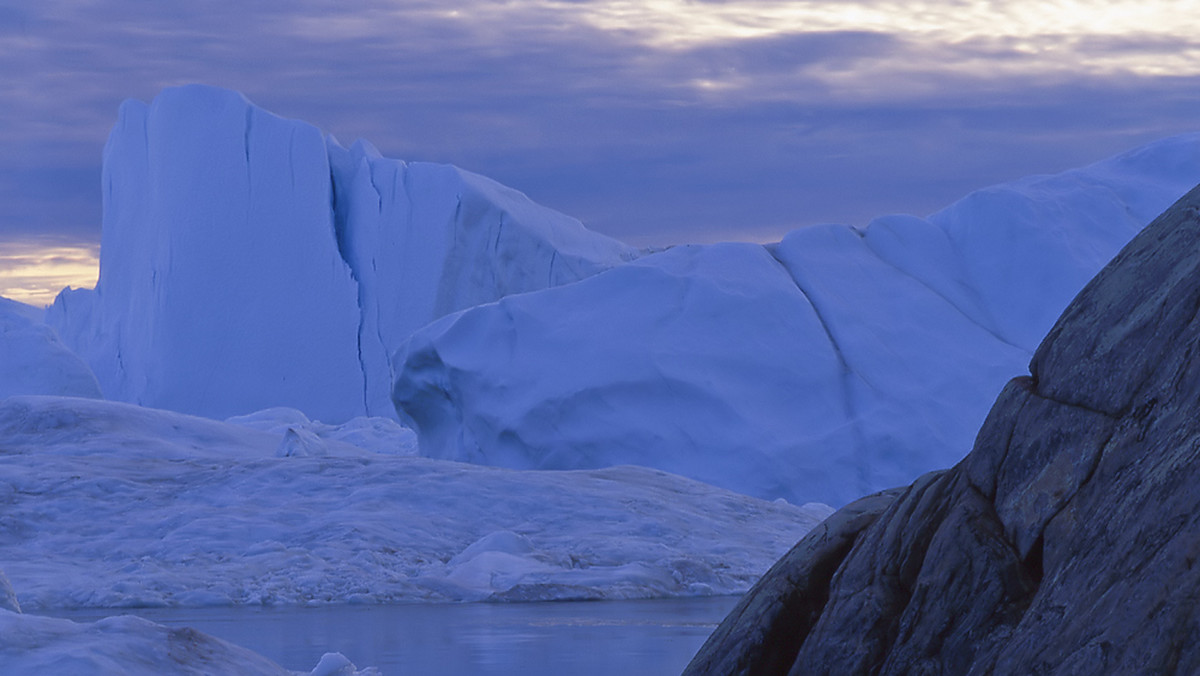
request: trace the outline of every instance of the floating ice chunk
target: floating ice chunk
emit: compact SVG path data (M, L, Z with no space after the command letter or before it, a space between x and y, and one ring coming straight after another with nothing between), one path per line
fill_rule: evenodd
M93 676L97 674L125 674L131 676L160 676L164 674L224 674L244 676L294 676L292 672L248 650L189 628L172 629L132 616L109 617L92 623L78 623L62 619L15 613L0 608L0 669L10 674L53 674L57 676Z
M316 667L310 672L310 676L379 676L380 672L374 668L359 670L350 660L340 653L325 653L321 658Z

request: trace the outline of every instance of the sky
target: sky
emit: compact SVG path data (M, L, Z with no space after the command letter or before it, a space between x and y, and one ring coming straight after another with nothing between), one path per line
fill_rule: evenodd
M192 0L0 0L0 294L43 305L62 284L93 285L100 229L100 167L104 142L123 98L151 99L166 86L197 82L237 89L271 112L313 123L348 144L363 136L391 158L451 163L496 179L611 236L639 246L727 240L772 241L798 226L829 222L864 225L873 217L897 212L927 215L977 188L1018 177L1079 166L1166 136L1200 130L1200 15L1189 0L909 0L747 0Z

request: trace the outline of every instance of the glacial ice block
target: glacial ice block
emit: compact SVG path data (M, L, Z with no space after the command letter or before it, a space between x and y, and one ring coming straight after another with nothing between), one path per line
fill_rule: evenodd
M75 317L61 318L111 398L219 418L277 405L293 406L330 419L350 418L362 409L362 374L358 366L356 285L339 254L329 205L331 189L323 135L308 124L279 118L253 106L240 94L199 85L166 90L150 105L127 100L105 149L103 174L104 208L100 277L86 330L69 326ZM63 314L73 312L68 300Z
M48 316L68 344L89 362L108 397L118 400L219 418L280 406L297 408L310 417L335 424L360 415L397 417L388 396L393 373L389 357L410 331L450 311L579 278L633 257L633 251L490 181L451 167L386 160L364 143L347 150L313 126L266 113L235 92L195 85L165 90L150 104L127 100L105 148L102 182L104 205L100 279L95 291L70 291L60 296Z
M394 399L419 434L423 455L517 468L566 469L632 463L660 468L759 497L844 504L858 496L909 482L924 472L954 464L966 452L989 406L1008 378L1023 372L1038 342L1073 295L1139 229L1200 179L1200 134L1169 139L1085 168L1050 176L1033 177L979 191L927 219L890 215L861 228L834 225L800 228L776 244L677 247L567 286L509 298L454 314L415 332L398 354Z

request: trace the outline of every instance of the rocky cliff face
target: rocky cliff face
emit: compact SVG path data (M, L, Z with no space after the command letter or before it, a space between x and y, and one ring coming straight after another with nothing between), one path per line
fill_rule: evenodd
M1035 353L1030 374L1007 384L979 433L973 451L953 469L924 476L904 490L868 497L839 511L780 560L720 626L690 664L685 674L997 674L1200 673L1200 450L1200 191L1197 187L1146 228L1073 301Z

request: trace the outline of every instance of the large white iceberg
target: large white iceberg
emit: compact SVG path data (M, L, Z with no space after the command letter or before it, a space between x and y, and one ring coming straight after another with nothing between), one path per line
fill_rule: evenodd
M237 92L195 85L164 90L151 104L126 101L104 151L101 268L97 290L70 290L59 296L47 317L66 343L90 364L108 398L219 418L280 406L294 407L328 423L362 415L396 417L388 396L393 372L390 355L410 331L445 313L521 292L575 280L632 257L632 250L485 178L448 166L386 160L363 142L348 151L307 123L280 118L252 105Z
M393 361L400 366L394 390L396 405L418 432L423 455L516 468L569 469L628 463L657 467L752 495L839 504L954 463L970 448L974 434L1005 380L1024 371L1032 351L1064 306L1118 249L1169 204L1200 181L1200 134L1169 139L1088 167L1053 176L1034 177L979 191L925 220L904 215L881 218L862 229L834 225L800 228L773 245L727 244L673 248L569 285L506 299L450 315L414 333Z

